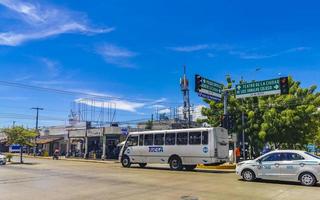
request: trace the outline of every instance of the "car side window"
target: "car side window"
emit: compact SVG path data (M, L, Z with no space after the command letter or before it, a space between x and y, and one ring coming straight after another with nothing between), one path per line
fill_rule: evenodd
M282 160L287 161L301 160L305 160L303 159L305 158L300 155L296 153L283 153L281 157L282 157Z
M279 153L274 153L270 154L266 156L261 159L262 162L268 162L277 161L281 161L281 154Z

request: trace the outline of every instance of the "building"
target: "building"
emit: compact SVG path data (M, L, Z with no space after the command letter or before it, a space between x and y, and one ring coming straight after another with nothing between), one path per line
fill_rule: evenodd
M68 137L68 133L65 126L53 126L49 127L44 127L40 128L39 132L40 136L36 139L37 150L37 154L39 155L52 156L55 149L59 149L61 155L66 155L67 150L66 146L67 146Z
M8 147L7 143L7 139L4 133L0 131L0 152L7 152L9 147Z

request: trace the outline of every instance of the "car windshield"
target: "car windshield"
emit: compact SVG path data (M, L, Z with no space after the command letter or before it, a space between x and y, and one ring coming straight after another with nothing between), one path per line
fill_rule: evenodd
M306 154L320 160L320 157L315 155L308 152L305 152Z

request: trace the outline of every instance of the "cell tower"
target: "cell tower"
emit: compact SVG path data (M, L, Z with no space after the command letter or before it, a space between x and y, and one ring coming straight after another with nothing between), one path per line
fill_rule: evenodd
M191 124L190 107L189 90L189 82L186 76L186 66L184 66L184 73L182 78L180 78L180 84L181 90L183 94L183 119L184 119L186 123L187 121L189 128Z

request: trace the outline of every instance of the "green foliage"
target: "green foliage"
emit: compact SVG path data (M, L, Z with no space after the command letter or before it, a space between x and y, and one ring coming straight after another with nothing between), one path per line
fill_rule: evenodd
M32 139L34 139L36 135L37 134L33 131L28 130L21 126L17 126L12 128L7 128L3 130L7 138L8 142L8 144L18 144L22 146L33 146Z
M241 120L241 112L243 111L246 117L245 130L247 136L250 144L255 148L261 148L264 142L273 143L276 148L303 148L306 144L318 142L320 145L320 110L318 109L320 106L320 93L316 92L316 86L312 86L308 88L302 88L299 81L295 81L289 76L289 95L277 95L240 99L236 99L233 91L229 92L228 107L228 113L234 115L236 118L236 127L230 132L241 133L242 129ZM209 108L203 108L202 114L208 118L202 121L210 124L213 126L219 126L221 118L223 114L223 100L220 102L205 100L204 101L209 104ZM232 83L231 78L227 76L227 86L224 88L232 88Z
M7 157L8 162L11 162L12 157L13 159L13 154L9 153L10 154L6 154L6 159Z

